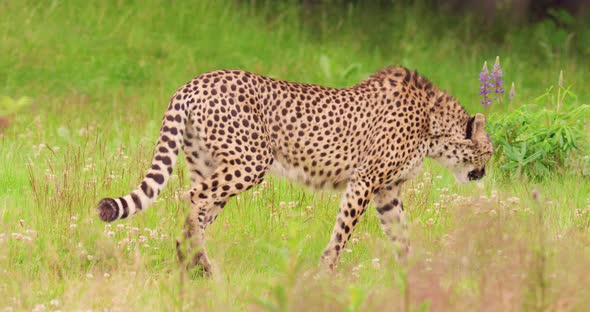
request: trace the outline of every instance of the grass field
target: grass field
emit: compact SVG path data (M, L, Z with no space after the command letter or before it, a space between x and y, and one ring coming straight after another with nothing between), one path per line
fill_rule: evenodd
M493 167L482 182L458 186L450 173L428 161L421 175L404 189L404 203L409 214L412 254L406 267L395 262L392 249L382 234L373 208L364 216L333 277L320 272L317 265L332 228L339 200L339 193L310 191L278 178L270 178L261 186L232 200L208 232L208 250L215 271L212 279L193 278L179 271L173 240L180 234L189 205L179 198L188 185L186 167L182 160L160 198L148 211L130 220L109 224L100 223L94 208L100 198L125 195L140 182L149 165L166 103L177 87L202 72L223 68L239 68L283 79L341 87L354 84L385 65L400 64L414 68L459 99L470 113L483 112L497 119L521 105L529 104L556 83L561 69L576 96L564 104L564 109L590 103L590 39L590 31L583 25L568 33L546 25L534 25L517 31L509 27L501 34L483 30L474 19L434 13L423 7L348 9L325 13L320 21L300 19L301 12L293 4L249 5L238 2L200 1L194 4L166 1L45 1L0 1L0 96L32 98L32 105L6 117L12 122L0 135L0 311L46 310L144 311L148 310L253 311L501 311L527 310L584 311L590 303L590 179L573 166L540 183L501 179ZM491 62L500 55L507 83L516 82L514 107L494 105L486 111L479 102L478 75L484 61ZM590 155L584 148L577 157Z

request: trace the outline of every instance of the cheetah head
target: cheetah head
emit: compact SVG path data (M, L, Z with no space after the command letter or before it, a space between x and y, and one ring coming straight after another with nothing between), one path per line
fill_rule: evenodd
M493 151L492 143L485 129L485 116L478 112L475 116L463 119L455 124L453 128L461 130L450 131L444 135L441 135L431 138L429 156L434 159L453 172L456 179L459 183L468 183L468 182L481 179L485 174L485 165L492 155Z

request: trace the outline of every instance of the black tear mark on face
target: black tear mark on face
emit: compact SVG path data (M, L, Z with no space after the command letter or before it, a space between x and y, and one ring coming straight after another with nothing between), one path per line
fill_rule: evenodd
M474 121L475 117L470 117L470 119L468 121L466 128L466 139L470 139L472 138L473 126Z

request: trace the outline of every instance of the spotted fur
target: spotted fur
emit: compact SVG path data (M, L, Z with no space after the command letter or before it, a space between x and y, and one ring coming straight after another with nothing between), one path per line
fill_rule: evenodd
M404 183L418 172L425 157L433 158L452 170L459 181L464 182L481 178L485 172L484 167L492 152L492 146L485 130L484 115L469 116L456 99L438 89L417 73L402 67L387 67L357 85L340 89L277 80L256 74L235 70L222 70L202 74L180 88L170 101L164 117L151 168L139 186L128 195L114 199L105 198L98 205L99 217L106 222L127 218L147 208L168 181L181 147L189 168L192 185L190 192L191 208L184 237L195 253L187 266L201 265L207 274L211 269L204 247L204 231L216 218L228 199L260 183L270 170L312 187L345 189L330 241L322 256L323 265L333 268L370 201L374 201L384 232L394 242L401 257L405 257L409 247L401 190ZM186 258L179 243L178 255L182 261Z

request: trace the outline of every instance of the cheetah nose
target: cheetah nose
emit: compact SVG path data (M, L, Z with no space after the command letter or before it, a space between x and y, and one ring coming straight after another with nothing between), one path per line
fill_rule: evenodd
M481 179L485 174L485 168L480 169L482 170L476 170L478 169L473 170L468 173L468 177L470 181L477 180Z

